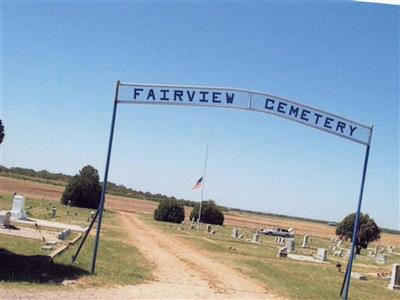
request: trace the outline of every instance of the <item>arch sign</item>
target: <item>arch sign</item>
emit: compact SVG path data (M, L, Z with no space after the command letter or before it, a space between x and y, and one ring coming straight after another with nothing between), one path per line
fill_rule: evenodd
M302 104L289 100L264 93L232 88L175 85L141 84L122 83L118 80L116 87L110 135L101 197L99 207L73 259L74 262L83 244L97 217L99 215L92 265L92 273L96 272L95 268L106 189L116 114L118 104L168 105L225 108L239 109L265 113L273 115L341 137L366 146L364 165L352 241L352 247L345 275L340 293L343 299L347 299L350 285L350 277L355 249L357 229L359 225L359 219L367 167L373 127L364 125L354 121Z
M199 106L241 109L266 113L271 114L334 134L365 145L369 145L372 134L372 128L327 112L278 97L262 93L236 89L226 88L161 85L126 84L121 82L117 96L117 103L172 105Z

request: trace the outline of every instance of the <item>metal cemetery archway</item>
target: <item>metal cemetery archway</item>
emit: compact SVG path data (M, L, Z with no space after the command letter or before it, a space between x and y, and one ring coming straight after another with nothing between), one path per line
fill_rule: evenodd
M359 220L370 147L373 127L363 125L345 118L285 99L263 93L245 90L228 88L170 85L137 84L123 83L117 81L111 126L106 163L102 190L99 207L73 259L75 261L83 244L97 217L99 216L93 256L91 273L95 273L95 269L106 190L116 115L118 104L136 104L177 105L207 107L230 108L261 112L277 116L342 137L366 146L363 170L352 241L352 247L340 294L344 300L348 298L352 265L356 243L356 237L359 225Z

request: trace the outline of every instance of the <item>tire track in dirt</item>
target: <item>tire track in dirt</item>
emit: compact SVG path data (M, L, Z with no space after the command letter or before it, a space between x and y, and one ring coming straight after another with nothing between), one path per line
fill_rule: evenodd
M137 214L123 212L120 213L128 231L134 244L145 256L152 264L155 268L154 273L157 281L172 283L180 286L178 290L193 291L191 298L218 298L277 299L277 297L272 296L261 284L253 281L236 271L200 253L194 249L184 244L175 238L164 233L140 219ZM179 294L172 298L179 298Z

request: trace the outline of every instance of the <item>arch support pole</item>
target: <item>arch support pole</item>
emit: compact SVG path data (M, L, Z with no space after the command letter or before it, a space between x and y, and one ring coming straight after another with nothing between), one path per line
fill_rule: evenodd
M111 155L112 145L113 140L114 130L116 115L118 101L119 81L117 81L116 88L113 110L111 126L109 140L107 155L103 183L98 210L98 221L94 248L93 257L92 261L91 274L95 273L97 254L99 244L101 227L102 220L104 207L105 197L107 186L108 174Z
M353 260L355 256L354 252L357 245L358 237L357 239L358 234L360 218L361 207L366 175L367 168L368 162L369 157L370 145L367 145L366 148L364 163L362 178L361 184L358 204L355 219L352 238L352 245L348 263L344 279L342 286L340 295L342 296L342 299L347 300L349 292Z

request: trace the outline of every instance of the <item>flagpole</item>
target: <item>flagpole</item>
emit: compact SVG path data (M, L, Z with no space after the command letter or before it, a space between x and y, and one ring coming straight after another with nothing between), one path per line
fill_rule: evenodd
M199 209L198 224L198 228L200 228L201 217L202 205L203 200L204 190L206 179L206 174L207 164L208 154L209 144L207 144L206 151L204 167L203 178L202 182L201 195L200 205Z

